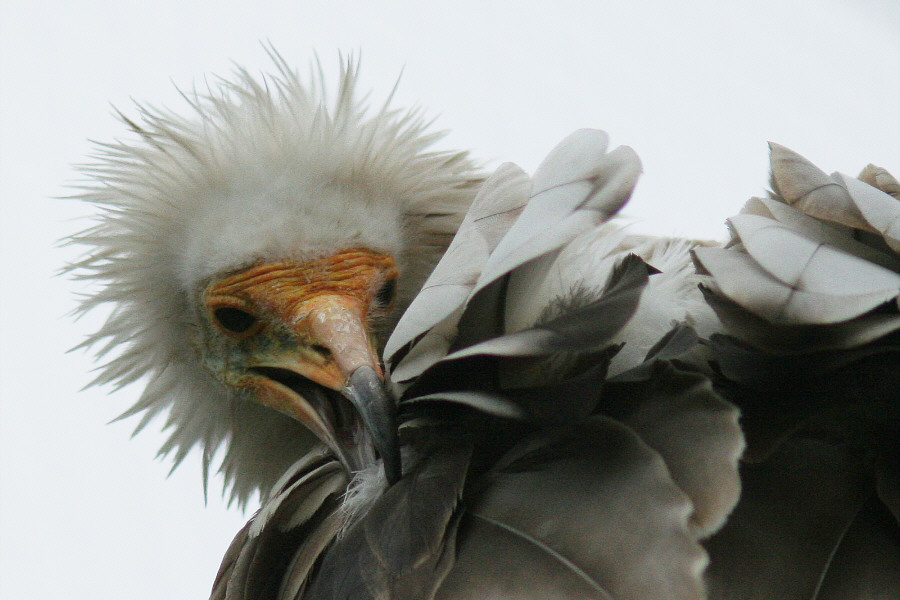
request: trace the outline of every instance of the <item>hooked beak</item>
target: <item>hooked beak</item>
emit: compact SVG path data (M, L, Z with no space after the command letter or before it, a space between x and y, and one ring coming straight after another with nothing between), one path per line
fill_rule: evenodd
M393 484L401 477L401 468L394 402L383 381L383 373L366 326L364 308L352 299L337 295L324 295L301 305L297 314L288 319L301 345L317 349L313 353L301 351L292 370L325 388L339 393L340 397L330 393L331 410L319 411L326 439L350 472L360 471L375 461L373 449L380 455L388 482ZM289 401L294 416L306 421L310 407L308 399L298 394ZM353 408L339 406L347 400Z
M327 348L332 358L319 368L305 369L305 375L311 380L334 389L338 388L332 374L335 366L340 374L340 391L351 403L362 422L360 432L365 439L357 440L346 459L353 471L362 469L372 460L365 454L368 446L374 446L383 460L385 474L391 485L401 478L401 466L394 403L384 384L382 371L365 323L365 308L350 298L339 296L322 296L304 305L305 315L296 320L295 328L301 336L313 340L313 344Z
M395 405L386 390L381 377L369 365L363 365L354 371L345 390L348 397L359 413L376 449L382 457L385 474L388 481L391 485L400 479L402 470L395 414Z

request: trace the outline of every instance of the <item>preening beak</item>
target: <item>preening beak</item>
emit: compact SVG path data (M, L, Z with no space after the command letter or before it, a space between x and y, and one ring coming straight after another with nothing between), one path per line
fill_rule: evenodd
M364 308L346 297L322 296L308 303L305 309L309 311L306 316L297 320L298 333L302 335L308 330L315 345L327 348L345 381L341 391L351 402L362 421L364 435L368 434L371 440L359 440L353 449L357 452L365 452L366 442L370 442L382 457L386 477L391 484L401 477L401 466L395 416L395 405L384 384L383 375L366 326ZM312 380L326 386L331 373L324 371L321 379L314 369L306 375ZM365 467L366 456L347 456L350 461L361 463L353 465L355 471Z
M394 484L402 475L395 415L395 404L384 384L382 372L368 324L373 285L397 274L390 257L353 249L312 263L259 265L209 285L204 297L214 324L232 339L232 356L222 377L229 383L249 390L258 401L300 420L334 451L349 472L356 472L376 462L376 452L381 456L388 481ZM389 260L390 271L384 267L385 259ZM245 365L238 374L237 364Z
M369 366L365 365L360 367L351 375L349 384L346 389L349 398L359 412L375 446L382 458L386 477L389 483L393 484L401 478L402 470L395 414L395 405L385 388L382 378Z

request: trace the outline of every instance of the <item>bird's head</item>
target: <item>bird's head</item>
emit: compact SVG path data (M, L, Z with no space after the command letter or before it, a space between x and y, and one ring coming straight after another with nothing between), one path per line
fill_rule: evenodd
M255 400L300 421L333 450L349 471L359 471L375 461L374 449L380 453L389 482L400 478L400 468L393 402L384 387L372 322L390 311L395 301L398 270L392 254L356 247L337 251L315 259L266 261L233 272L215 276L199 291L196 303L201 312L195 345L202 364L222 383L244 391Z
M382 456L389 480L401 474L391 398L385 389L379 355L388 333L447 246L477 187L478 176L464 154L428 151L437 136L429 133L416 111L402 112L385 107L371 115L354 95L357 67L351 59L343 68L334 101L318 86L307 87L276 55L278 73L258 79L240 70L234 82L223 81L204 95L188 95L192 111L185 117L140 107L140 121L125 118L137 139L104 146L86 170L91 178L80 197L103 208L97 224L72 239L91 248L73 270L100 283L100 290L83 303L83 311L105 302L115 305L104 326L85 343L107 342L101 354L118 351L97 380L124 383L146 376L145 394L127 414L145 413L139 428L167 409L170 438L161 453L175 452L176 465L195 444L203 448L206 467L219 447L223 447L222 469L235 497L243 502L254 489L266 490L289 464L307 452L316 439L329 446L349 471L361 469Z

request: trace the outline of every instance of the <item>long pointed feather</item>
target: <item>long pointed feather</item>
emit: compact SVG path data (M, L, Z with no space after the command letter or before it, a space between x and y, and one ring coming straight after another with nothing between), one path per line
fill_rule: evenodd
M853 202L845 187L836 181L799 154L779 144L770 143L772 178L775 190L787 203L814 217L861 229L870 229L869 225Z
M716 248L697 248L695 255L703 266L712 276L721 293L753 313L772 323L788 325L841 323L859 316L889 301L897 299L900 290L893 288L883 288L877 291L852 295L840 295L803 290L778 280L761 267L747 254Z
M887 244L896 252L900 253L900 201L877 189L857 179L838 173L834 177L843 183L857 208L866 220L877 232L881 234Z
M482 186L456 235L442 258L398 323L385 347L385 355L389 360L401 348L451 314L467 300L483 266L499 240L518 216L527 201L530 183L526 175L515 165L504 164Z
M866 295L887 290L900 292L900 275L817 239L810 239L795 230L776 221L753 215L738 215L731 218L730 222L747 251L762 268L788 285L802 290L833 295Z
M641 170L640 162L633 150L626 147L620 147L610 153L596 157L597 163L590 179L574 181L557 187L552 187L534 196L516 223L502 240L486 265L475 288L476 292L522 264L558 248L571 240L580 233L604 221L617 212L630 196ZM560 144L568 143L569 137Z
M777 200L769 198L755 198L750 200L741 212L746 213L752 211L749 207L761 204L768 213L761 216L768 216L775 219L797 233L810 239L819 241L893 271L900 272L900 257L878 250L860 242L853 238L852 230L832 223L823 222L808 215L797 209ZM755 211L751 214L762 214Z

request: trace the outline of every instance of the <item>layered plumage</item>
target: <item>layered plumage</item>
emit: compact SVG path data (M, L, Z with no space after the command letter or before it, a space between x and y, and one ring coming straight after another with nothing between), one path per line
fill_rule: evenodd
M730 219L732 239L724 248L696 249L697 265L709 276L705 293L730 335L714 335L710 341L719 390L741 408L749 445L743 475L745 488L741 503L726 528L708 544L713 558L710 574L714 596L725 599L804 598L895 598L900 596L900 425L900 242L897 228L900 218L898 183L883 169L869 165L857 179L839 173L829 176L796 153L772 143L772 196L749 200L740 214Z
M697 341L686 324L663 336L698 298L691 271L672 268L677 285L638 256L639 252L665 266L688 264L688 244L635 239L605 223L627 200L639 174L639 161L628 147L606 152L606 134L583 129L561 142L531 179L513 165L504 165L484 183L454 241L387 342L386 355L399 404L407 468L404 478L352 515L340 499L349 482L332 459L319 455L299 462L233 544L218 579L213 598L609 598L703 598L705 554L698 541L718 529L738 498L737 461L744 447L735 409L715 394L707 378L676 361ZM650 336L657 345L650 360L621 365L619 376L607 382L608 367L623 343L628 324L636 341ZM652 293L671 294L669 306L659 300L643 302Z
M705 598L707 586L720 598L833 597L891 585L884 571L896 561L897 475L897 297L897 201L860 181L826 178L792 153L774 148L774 198L753 201L732 221L734 238L726 247L636 235L612 221L636 185L641 163L627 146L609 150L606 133L583 129L563 139L531 177L509 163L485 178L462 153L429 151L434 140L418 114L385 107L369 112L356 93L356 64L346 63L334 98L327 95L320 73L308 87L275 55L278 73L258 79L240 70L235 82L221 81L204 94L188 94L189 117L139 107L140 122L124 118L135 139L101 147L80 197L102 207L98 224L72 239L91 248L74 270L100 287L82 308L113 304L107 323L84 343L111 357L97 381L125 385L146 377L146 392L124 416L143 413L138 429L166 411L170 437L160 453L173 453L176 466L194 445L203 448L207 468L219 448L226 485L241 504L257 489L264 503L231 545L211 594L222 599ZM737 464L746 447L737 406L750 443L743 472L749 486L732 521L725 523L742 493ZM896 184L883 170L869 169L862 179L896 195ZM816 479L834 487L815 504L805 494Z

